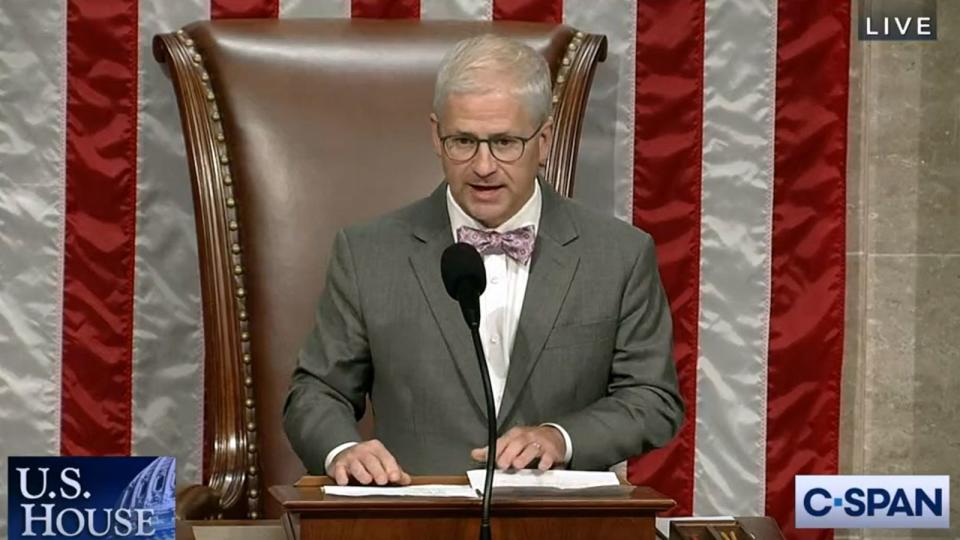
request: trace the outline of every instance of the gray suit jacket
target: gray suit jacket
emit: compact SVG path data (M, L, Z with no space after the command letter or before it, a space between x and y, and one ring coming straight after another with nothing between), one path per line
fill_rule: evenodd
M480 375L470 335L457 304L445 292L440 273L440 253L453 242L443 184L429 197L371 223L350 227L337 234L323 294L316 309L315 326L301 351L284 410L284 426L290 442L310 473L323 474L326 454L340 443L360 440L356 425L369 392L376 419L376 435L409 474L458 474L474 466L468 451L486 444L486 419ZM684 417L672 355L671 317L660 281L651 237L639 229L560 197L551 187L541 184L543 199L541 221L498 419L500 434L514 426L555 422L566 429L573 443L572 469L601 469L670 441Z

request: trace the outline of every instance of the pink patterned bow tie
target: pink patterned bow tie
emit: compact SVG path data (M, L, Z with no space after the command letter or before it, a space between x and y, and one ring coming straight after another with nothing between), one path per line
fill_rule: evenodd
M527 264L532 256L535 240L535 233L533 225L529 225L502 233L494 231L487 231L465 226L459 227L457 231L458 241L472 245L481 255L496 254L504 254L521 264Z

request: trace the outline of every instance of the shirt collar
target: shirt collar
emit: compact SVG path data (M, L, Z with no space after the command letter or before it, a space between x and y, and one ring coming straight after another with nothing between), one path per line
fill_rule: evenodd
M456 243L457 239L457 231L462 225L482 230L504 232L530 225L534 227L534 233L536 234L541 216L542 204L542 195L538 180L534 181L535 188L533 194L519 211L499 226L492 229L483 225L463 210L453 197L449 185L447 186L446 195L448 214L450 218L451 229Z

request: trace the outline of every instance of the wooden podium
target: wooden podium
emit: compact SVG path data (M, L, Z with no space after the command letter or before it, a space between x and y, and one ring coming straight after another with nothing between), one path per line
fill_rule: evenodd
M480 499L383 497L347 497L324 495L323 486L331 483L327 477L304 477L294 486L275 486L269 490L285 509L282 521L287 540L398 540L415 539L474 540L478 538L481 504ZM607 540L656 540L655 515L674 506L675 502L649 488L622 485L576 490L498 488L494 490L491 519L494 540L594 540L600 538ZM414 484L466 484L468 480L464 477L417 477Z

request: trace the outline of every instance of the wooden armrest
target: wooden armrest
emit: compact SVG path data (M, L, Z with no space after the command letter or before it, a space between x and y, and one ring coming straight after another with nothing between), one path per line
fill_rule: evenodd
M176 493L176 507L175 512L177 520L201 520L217 518L221 511L219 492L208 486L202 485L190 485Z

